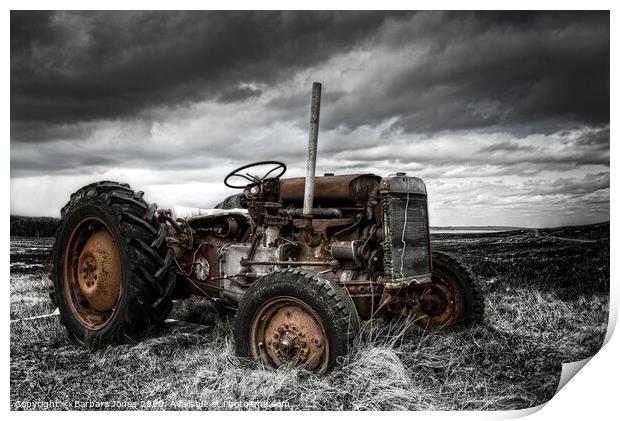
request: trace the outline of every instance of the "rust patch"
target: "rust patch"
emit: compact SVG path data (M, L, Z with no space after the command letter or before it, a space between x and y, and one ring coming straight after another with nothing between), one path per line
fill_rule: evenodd
M373 189L379 185L381 177L371 174L355 174L351 175L321 176L315 177L314 186L314 200L315 204L321 202L337 202L341 201L360 202L365 202L368 198ZM295 178L283 179L280 183L280 197L283 202L288 203L300 203L304 201L305 177L297 177Z
M458 294L454 290L447 277L447 276L436 270L433 270L432 278L433 282L418 289L417 296L415 300L416 305L411 308L420 324L430 327L449 326L453 324L459 319L462 309L462 303Z
M250 329L250 340L251 354L253 359L262 361L272 366L277 367L287 364L303 367L311 371L324 372L328 366L330 353L329 341L319 317L314 310L302 301L292 297L277 297L267 302L261 306L254 317Z
M90 330L98 330L104 327L111 319L118 301L122 295L122 263L117 246L112 237L108 228L102 220L96 217L88 217L83 220L74 228L69 237L64 256L64 288L70 310L83 327Z
M115 243L111 235L105 230L100 230L93 234L88 240L83 248L78 261L77 280L81 292L88 302L96 311L107 311L113 308L120 294L122 277L120 257Z

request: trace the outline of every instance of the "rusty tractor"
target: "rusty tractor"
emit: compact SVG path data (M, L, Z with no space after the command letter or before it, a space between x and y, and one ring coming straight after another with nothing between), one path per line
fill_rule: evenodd
M428 329L473 323L482 318L484 301L474 274L454 256L430 250L426 184L421 179L398 173L384 177L368 174L315 176L321 85L315 82L313 89L306 177L283 178L287 165L276 161L264 161L244 166L229 173L223 182L230 188L242 190L213 209L181 208L159 210L126 184L106 181L90 184L75 192L62 211L53 252L53 298L60 311L61 319L71 337L79 343L95 346L134 337L163 321L172 309L172 300L198 295L214 299L219 306L236 311L234 333L237 354L273 367L289 364L323 374L342 356L347 354L363 320L386 318L406 318Z

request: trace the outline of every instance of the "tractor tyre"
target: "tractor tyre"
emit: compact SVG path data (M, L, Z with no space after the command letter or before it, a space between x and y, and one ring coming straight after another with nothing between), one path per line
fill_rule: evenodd
M52 253L52 263L53 299L59 310L61 321L69 332L70 338L80 343L94 347L135 337L163 321L172 308L171 297L175 283L175 273L170 269L175 255L166 243L166 225L158 222L156 215L156 205L148 205L142 198L143 192L135 192L126 184L104 181L85 186L71 195L71 199L61 211L61 219Z
M419 301L423 310L418 316L418 324L424 327L436 328L470 324L481 321L484 313L484 298L477 279L468 266L455 257L445 252L432 251L432 283L427 286Z
M324 373L343 357L347 355L360 328L360 319L352 299L339 286L317 273L300 269L287 268L275 271L261 278L251 285L242 298L235 319L235 338L237 354L272 367L287 365L298 366L317 373Z
M243 194L236 194L230 196L226 198L221 202L215 206L215 209L235 209L242 208L241 201L242 197L243 199Z

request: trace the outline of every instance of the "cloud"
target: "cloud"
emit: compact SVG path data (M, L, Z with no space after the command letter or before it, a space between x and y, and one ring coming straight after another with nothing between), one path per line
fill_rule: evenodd
M608 190L610 187L610 174L606 172L602 173L592 174L588 173L582 179L570 178L559 178L552 182L545 180L535 183L530 182L526 183L530 194L538 196L541 195L568 195L574 198L587 194L596 192L602 190Z
M229 192L220 185L225 174L236 166L265 158L286 161L290 175L303 175L307 139L310 85L315 79L323 82L318 172L372 172L383 175L402 170L428 181L434 224L450 224L454 215L461 215L464 223L550 224L560 220L574 223L609 218L609 12L418 12L15 12L11 12L11 146L12 208L14 212L56 214L73 188L101 178L125 179L164 207L180 203L211 207Z
M554 131L562 124L601 124L609 120L609 14L605 12L573 13L564 12L511 14L481 13L453 13L296 12L58 12L48 13L11 12L11 121L60 124L97 119L124 118L144 112L155 106L187 106L204 100L241 101L266 89L276 89L282 80L297 72L318 67L330 60L331 70L318 71L328 78L326 98L334 105L324 120L325 127L352 128L397 117L397 124L409 132L514 125L513 129L527 130L528 125L551 125ZM274 100L271 105L297 112L306 106L306 90L295 89ZM34 137L22 136L16 126L14 140L28 140Z
M352 127L362 124L372 124L390 117L398 117L397 124L408 132L433 132L446 129L507 128L513 132L530 133L538 131L555 131L568 125L606 123L609 118L609 14L576 15L556 12L551 14L535 13L522 20L503 19L493 20L494 14L435 13L416 15L406 24L384 25L378 32L381 48L366 57L360 56L357 66L365 69L360 80L330 116L328 124Z
M279 78L301 68L319 63L337 52L354 47L387 18L387 14L364 12L192 12L51 12L47 14L15 11L11 13L11 118L15 121L66 123L85 120L126 117L157 105L176 106L219 97L224 101L245 99L239 92L253 92L246 88L253 83L277 83ZM392 13L393 19L402 19L401 14Z
M536 150L535 146L527 145L529 146L524 146L512 141L504 141L502 142L493 144L484 147L479 150L480 154L489 153L495 153L518 152L531 152Z

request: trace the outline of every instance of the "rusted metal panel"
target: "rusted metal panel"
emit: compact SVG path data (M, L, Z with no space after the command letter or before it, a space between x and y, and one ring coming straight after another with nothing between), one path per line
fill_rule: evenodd
M326 266L335 267L339 266L339 262L335 260L327 261L291 261L269 260L262 261L256 260L251 261L242 259L240 263L244 266Z
M353 174L351 175L321 176L315 177L314 186L314 202L344 201L355 202L364 202L375 187L379 185L381 177L371 174ZM286 203L301 203L304 198L305 177L297 177L281 180L280 193L281 200Z
M225 300L231 302L238 302L245 290L245 289L238 284L236 277L243 273L244 266L248 267L246 273L252 270L251 265L243 265L244 260L249 254L251 248L250 244L227 243L222 246L219 251L220 283L220 297ZM257 274L264 275L273 271L276 267L274 263L277 258L277 249L274 247L265 247L258 245L252 252L253 257L260 261L266 261L267 263L256 270Z
M406 173L398 173L394 176L383 178L380 185L380 192L382 193L386 192L395 193L405 193L426 195L427 193L426 186L422 179L415 177L406 176Z
M364 319L368 319L381 316L377 311L380 307L380 301L379 301L383 291L383 285L378 284L367 281L355 281L341 284L342 287L346 289L347 292L352 299L361 318Z
M344 218L342 219L312 219L312 225L313 229L320 233L326 234L329 229L338 227L342 227L347 226L353 224L354 220L350 218ZM304 227L305 223L304 219L293 219L293 226L299 228Z

